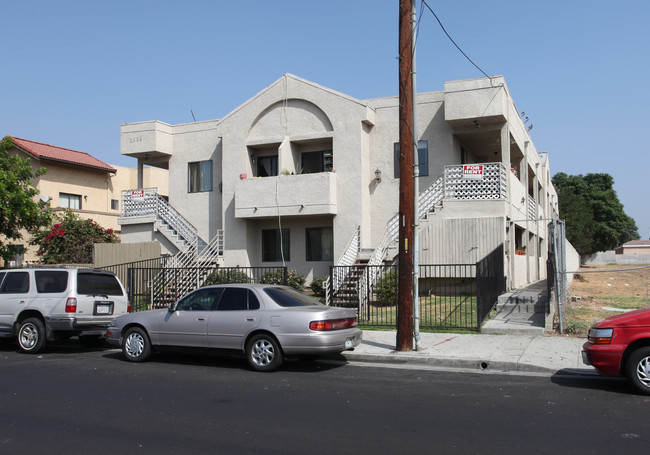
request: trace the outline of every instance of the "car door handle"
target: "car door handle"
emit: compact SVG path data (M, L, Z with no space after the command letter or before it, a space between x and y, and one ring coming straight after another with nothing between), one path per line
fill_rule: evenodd
M253 318L246 318L246 320L245 318L246 322L253 322L256 320Z
M203 321L206 319L202 317L200 317L196 319L199 321Z

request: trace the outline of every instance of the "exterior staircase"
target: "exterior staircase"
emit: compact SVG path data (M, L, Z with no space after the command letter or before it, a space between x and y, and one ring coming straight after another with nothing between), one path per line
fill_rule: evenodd
M208 243L200 237L196 228L168 203L158 192L156 188L122 191L122 218L141 218L145 222L153 222L154 229L167 238L179 251L166 262L164 269L150 282L152 301L163 306L174 296L182 295L202 285L203 281L215 267L220 265L223 258L224 246L223 230L218 230L216 235Z
M498 297L496 316L485 324L481 329L481 333L490 334L524 335L536 336L544 334L546 323L546 309L549 302L547 284L547 280L541 280L523 288L511 291Z
M345 299L352 295L349 288L353 285L356 289L356 296L355 304L365 302L368 290L376 284L381 270L377 267L365 267L361 265L377 266L383 264L388 257L392 260L396 255L399 232L399 214L395 214L387 224L383 237L369 256L366 256L367 252L360 248L359 229L348 244L347 250L336 265L345 267L346 272L339 276L335 276L330 293L329 279L325 282L327 291L326 296L326 303L330 302L336 295L338 301L341 292L345 292ZM444 197L444 176L442 176L420 193L418 200L419 214L419 219L424 219ZM362 273L357 272L362 268ZM345 282L345 288L341 289ZM366 261L364 257L369 257ZM391 250L394 254L390 255Z

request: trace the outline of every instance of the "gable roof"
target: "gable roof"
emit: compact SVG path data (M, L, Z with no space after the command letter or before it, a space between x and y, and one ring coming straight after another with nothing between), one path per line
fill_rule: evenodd
M55 162L88 168L113 173L117 173L116 169L96 158L84 152L64 148L10 136L15 146L29 155L39 160Z

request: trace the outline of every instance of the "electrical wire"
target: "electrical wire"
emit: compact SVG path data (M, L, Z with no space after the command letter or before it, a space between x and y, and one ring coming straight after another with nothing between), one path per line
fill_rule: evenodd
M461 53L468 61L484 75L491 80L492 78L469 57L452 38L447 31L441 21L431 7L427 3L425 0L422 0L421 3L423 5L428 9L435 18L443 31L448 38Z

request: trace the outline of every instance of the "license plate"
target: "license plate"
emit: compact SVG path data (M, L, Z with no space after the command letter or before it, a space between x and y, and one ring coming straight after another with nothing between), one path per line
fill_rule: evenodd
M110 312L110 306L108 305L98 305L97 308L97 313L100 314L109 314Z
M113 307L113 303L111 302L96 302L95 305L95 309L94 314L99 315L108 315L112 314Z
M347 338L345 342L345 348L348 349L354 347L354 337L350 337L352 338Z

